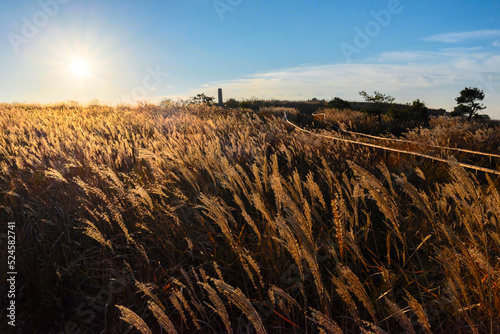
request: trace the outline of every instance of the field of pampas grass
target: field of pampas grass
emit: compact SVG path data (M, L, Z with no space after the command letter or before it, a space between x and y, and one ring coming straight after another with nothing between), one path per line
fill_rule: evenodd
M15 222L17 235L16 330L21 333L444 333L500 333L500 178L494 175L464 170L457 161L473 163L500 171L500 161L470 157L463 152L443 163L332 140L294 130L274 115L281 111L266 110L262 113L206 106L148 105L114 107L63 103L51 105L0 104L0 217L2 238L6 239L7 222ZM500 152L500 128L436 118L425 128L410 129L403 138L494 153ZM352 113L353 118L335 117L356 130L356 122L367 122L360 113ZM6 294L1 295L1 332L6 332ZM2 292L6 281L6 262L1 260ZM6 243L2 242L1 257L6 260ZM333 131L323 129L321 134L338 135Z

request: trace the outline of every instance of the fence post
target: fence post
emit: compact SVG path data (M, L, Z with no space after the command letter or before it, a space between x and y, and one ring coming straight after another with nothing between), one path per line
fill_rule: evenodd
M222 88L219 88L218 91L218 105L221 107L223 107L223 101Z

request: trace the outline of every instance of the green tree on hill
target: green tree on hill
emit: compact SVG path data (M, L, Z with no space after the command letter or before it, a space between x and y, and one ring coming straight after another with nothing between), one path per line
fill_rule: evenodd
M395 98L389 95L383 94L377 91L374 91L374 95L369 95L364 91L360 91L359 94L360 95L364 98L366 102L377 103L386 103L390 104L394 102Z
M360 95L365 99L365 101L373 104L371 107L366 110L366 112L373 115L377 115L378 119L380 120L381 119L382 109L383 109L382 105L387 104L391 104L394 102L395 98L389 95L384 94L377 91L374 91L374 95L370 95L364 91L360 91L359 94Z
M334 109L342 110L349 109L351 105L350 102L349 102L338 97L336 97L327 103L330 108L336 108Z
M468 115L469 122L480 110L487 108L479 102L483 100L485 96L484 92L478 88L465 88L460 92L460 96L455 99L458 104L457 108L456 106L453 114L464 115Z
M211 106L214 103L215 97L211 97L207 96L203 93L197 95L191 99L190 103L199 105L200 104L206 104Z
M409 111L413 118L423 122L427 122L428 121L429 113L428 109L425 104L424 102L420 101L420 99L418 99L413 101L411 107L410 105Z

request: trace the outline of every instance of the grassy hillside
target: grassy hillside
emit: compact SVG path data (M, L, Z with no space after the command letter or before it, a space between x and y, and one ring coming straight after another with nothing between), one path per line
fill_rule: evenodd
M17 223L17 328L26 333L123 333L128 331L147 333L295 333L398 333L500 332L500 177L463 170L456 160L500 170L500 161L459 153L448 164L337 141L297 131L276 117L261 117L250 111L201 106L143 105L136 107L83 106L65 104L49 106L27 105L0 105L0 221L5 234L9 220ZM413 129L403 136L427 144L455 146L495 153L500 152L500 128L435 117L426 128ZM376 123L358 114L332 112L326 119L346 129L360 131ZM5 283L5 261L1 261L2 287ZM337 136L336 132L323 128L319 134ZM2 320L5 316L6 295L2 295ZM410 144L399 148L417 150ZM8 258L2 245L1 258Z

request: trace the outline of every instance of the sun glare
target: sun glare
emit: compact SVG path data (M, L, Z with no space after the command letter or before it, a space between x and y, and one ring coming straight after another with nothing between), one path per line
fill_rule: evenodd
M82 59L76 59L71 62L70 66L70 70L72 74L80 78L86 77L89 76L91 70L89 64L86 60Z

